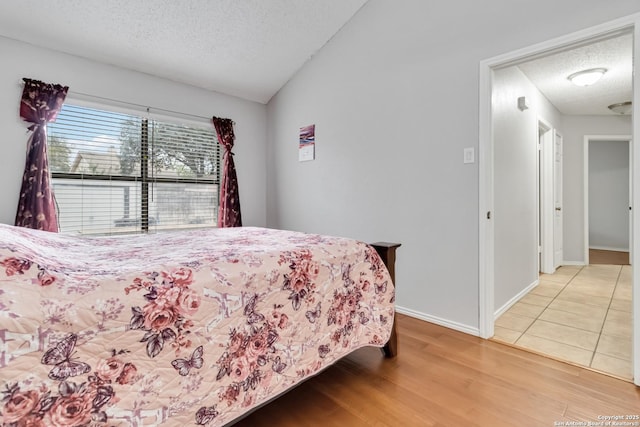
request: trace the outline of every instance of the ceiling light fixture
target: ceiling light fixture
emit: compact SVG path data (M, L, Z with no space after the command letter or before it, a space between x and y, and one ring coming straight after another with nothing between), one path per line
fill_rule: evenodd
M593 84L600 80L600 79L608 70L604 68L594 68L591 69L580 71L572 74L567 77L572 83L578 86L588 86Z
M618 114L625 115L630 114L630 113L632 109L632 103L631 101L627 101L625 102L617 103L609 105L608 108L613 112L614 112Z

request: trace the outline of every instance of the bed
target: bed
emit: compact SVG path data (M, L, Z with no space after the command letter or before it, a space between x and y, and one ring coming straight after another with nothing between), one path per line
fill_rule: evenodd
M188 231L119 237L81 237L43 232L0 224L0 418L2 426L221 426L229 424L364 345L384 348L387 356L395 356L394 288L386 260L385 244L374 246L344 238L252 227Z

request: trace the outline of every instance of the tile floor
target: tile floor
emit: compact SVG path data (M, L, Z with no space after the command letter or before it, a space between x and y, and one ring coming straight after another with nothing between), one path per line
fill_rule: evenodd
M632 380L631 350L632 346L631 284L631 265L591 265L587 266L562 266L552 275L540 275L540 284L496 320L494 339L536 351L552 357L588 367L626 379Z

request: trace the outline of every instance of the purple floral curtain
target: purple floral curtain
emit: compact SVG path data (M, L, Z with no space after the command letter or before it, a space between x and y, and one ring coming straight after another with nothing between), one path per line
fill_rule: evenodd
M66 97L68 87L64 86L44 83L40 81L24 78L24 88L20 105L20 115L22 119L31 124L28 129L32 132L27 144L27 154L15 223L14 225L35 229L57 232L58 227L55 203L50 183L50 172L48 168L47 143L47 123L55 121Z
M242 227L239 193L237 177L232 150L235 138L233 127L233 120L213 117L212 121L216 131L219 142L225 148L222 181L220 191L220 196L218 218L218 227Z

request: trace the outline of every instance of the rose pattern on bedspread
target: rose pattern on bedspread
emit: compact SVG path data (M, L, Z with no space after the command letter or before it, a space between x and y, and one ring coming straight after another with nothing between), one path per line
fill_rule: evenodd
M291 272L284 274L284 282L283 289L291 291L288 299L292 300L292 306L294 310L299 310L302 302L313 303L315 290L315 280L319 272L319 268L318 263L314 261L312 255L308 249L294 252L286 252L279 257L278 265L287 264Z
M374 249L363 243L343 238L247 227L123 237L81 238L0 225L0 426L126 427L203 425L211 427L224 425L315 374L352 351L368 345L383 346L389 336L394 313L394 289L386 269Z
M31 268L32 264L29 260L11 257L0 261L0 266L5 267L5 274L8 276L12 276L17 274L22 275ZM53 275L49 274L44 268L38 266L37 283L42 286L50 286L56 279Z
M238 401L241 394L245 393L241 406L248 407L252 404L252 396L246 393L250 390L255 390L263 380L268 383L273 373L281 374L286 366L282 361L274 345L279 339L278 329L284 329L288 326L286 322L274 322L255 310L259 295L253 295L245 306L244 313L247 322L238 329L234 328L231 332L224 352L216 363L219 369L215 379L219 381L225 377L231 377L232 383L225 387L219 395L220 400L224 402L229 406ZM275 314L275 310L270 318L282 320L283 314Z
M146 351L148 356L152 358L157 356L162 351L165 342L170 341L178 356L181 348L189 348L192 342L186 337L191 333L190 329L194 322L187 317L196 313L200 306L201 296L189 287L193 280L193 273L190 268L180 267L171 271L167 271L146 273L144 278L135 277L133 285L125 287L125 292L127 296L132 290L148 292L142 296L147 302L143 307L135 306L131 308L132 316L129 326L132 330L141 329L146 332L140 342L146 342Z
M63 427L101 425L107 421L107 415L104 409L116 396L113 385L127 385L135 382L137 370L133 363L126 362L121 358L128 352L124 350L112 350L110 358L100 360L94 372L90 373L92 367L83 362L70 360L77 338L76 334L69 334L44 353L42 364L55 365L48 377L59 381L56 389L51 385L30 380L19 383L5 384L1 400L2 425L9 427ZM81 384L67 379L70 377L83 376L89 373Z

